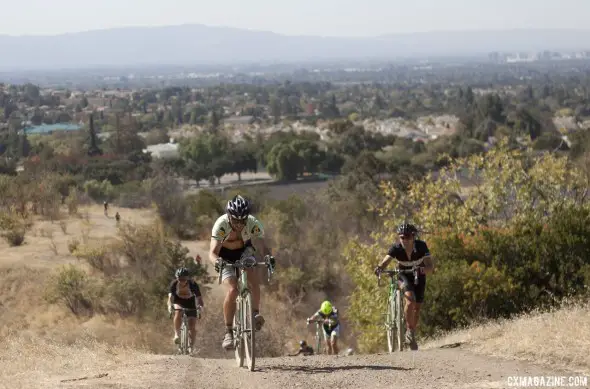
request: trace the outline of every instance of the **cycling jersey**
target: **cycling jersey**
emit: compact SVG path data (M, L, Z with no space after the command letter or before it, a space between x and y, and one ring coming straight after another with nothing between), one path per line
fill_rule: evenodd
M197 283L192 280L189 281L183 285L175 278L171 283L169 287L169 293L173 295L174 301L177 299L184 299L182 300L190 299L194 297L201 297L200 290Z
M325 315L324 313L319 310L317 311L316 315L317 315L323 319L329 319L332 321L329 323L324 323L324 327L331 330L332 329L336 328L339 324L338 311L337 309L333 307L332 311L329 315Z
M264 236L264 229L262 223L258 219L251 215L249 215L245 226L241 233L242 240L245 242L253 237L260 238ZM218 218L214 224L212 231L212 238L222 242L226 240L232 230L230 224L228 215L224 214Z
M391 257L396 259L399 263L399 267L401 270L410 269L412 266L404 265L404 261L406 263L416 261L424 258L430 256L430 253L427 245L424 241L416 239L414 242L414 246L413 250L411 254L411 258L408 258L406 252L405 248L399 243L394 243L389 250L387 254ZM422 262L419 266L425 266Z

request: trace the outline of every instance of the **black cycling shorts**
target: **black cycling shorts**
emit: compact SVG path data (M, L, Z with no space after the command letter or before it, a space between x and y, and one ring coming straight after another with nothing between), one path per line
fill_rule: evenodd
M191 311L186 311L187 316L190 317L196 318L196 306L195 298L193 297L188 299L184 299L179 297L173 297L173 304L177 304L186 309L194 309Z
M415 284L415 278L414 274L410 273L398 273L398 283L400 287L404 292L409 291L413 292L417 303L423 303L424 299L426 283L426 276L422 274L418 275L418 285Z

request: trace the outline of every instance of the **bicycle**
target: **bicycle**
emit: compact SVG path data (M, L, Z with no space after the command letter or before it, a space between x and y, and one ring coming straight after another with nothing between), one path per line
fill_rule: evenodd
M405 304L402 298L402 291L399 289L397 281L399 273L414 273L414 283L418 285L418 264L422 262L421 260L411 262L412 268L402 270L398 269L392 270L383 270L378 273L378 286L380 286L381 273L384 273L390 277L389 289L387 307L387 312L383 315L386 316L385 325L388 343L389 354L395 351L404 351L404 342L406 326L405 311Z
M223 270L226 266L233 267L238 274L238 296L236 299L236 311L234 315L233 326L234 347L236 360L238 367L243 367L245 358L246 359L248 370L253 371L255 366L255 330L253 329L254 317L252 306L252 296L248 286L247 273L244 269L253 268L257 266L267 266L268 282L274 270L267 256L263 262L258 262L254 256L249 252L245 251L240 259L233 264L225 261L221 258L219 276L219 284L221 284L221 279Z
M322 337L325 342L326 340L326 336L324 331L322 327L323 323L323 320L319 319L315 319L317 320L307 320L307 324L311 323L315 323L316 325L315 339L316 343L316 354L321 354L322 348Z
M182 311L182 322L180 332L180 343L178 349L178 354L183 355L189 355L189 339L188 318L187 311L196 311L196 318L199 319L200 317L200 310L198 306L196 309L189 308L189 309L185 308L173 309L175 311ZM191 348L195 346L191 345ZM172 313L169 315L172 316Z

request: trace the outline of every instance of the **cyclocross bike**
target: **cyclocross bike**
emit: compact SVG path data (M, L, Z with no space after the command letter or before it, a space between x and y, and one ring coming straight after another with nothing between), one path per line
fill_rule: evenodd
M251 292L248 287L247 273L245 270L249 268L256 268L256 266L266 266L268 271L268 282L274 270L267 256L263 262L258 262L253 255L253 250L246 249L239 260L232 264L221 259L220 268L229 267L233 267L238 274L238 296L236 299L236 310L233 322L233 331L235 355L238 367L243 367L245 358L246 359L248 370L253 371L255 366L255 334ZM222 270L219 273L219 285L221 282Z
M200 310L198 306L197 309L192 309L182 308L178 309L174 308L174 311L182 311L182 321L180 333L180 343L178 347L178 354L184 355L188 355L190 352L189 348L194 348L194 344L189 346L189 335L188 320L187 311L196 311L196 318L199 319L200 317ZM169 315L172 316L172 314Z
M414 282L417 286L418 280L418 266L422 261L422 259L411 262L412 268L403 270L398 269L392 270L383 270L377 275L378 279L378 286L380 286L381 273L384 273L390 277L388 298L387 305L387 310L385 314L385 323L388 345L388 349L390 353L397 351L403 351L405 344L405 336L406 324L404 312L405 312L405 303L402 297L403 293L398 286L398 273L414 273Z
M307 324L312 323L312 322L316 324L316 330L315 335L316 347L316 354L321 354L323 342L322 344L322 338L325 342L326 336L324 331L322 327L323 325L324 320L322 319L316 319L314 320L307 320Z

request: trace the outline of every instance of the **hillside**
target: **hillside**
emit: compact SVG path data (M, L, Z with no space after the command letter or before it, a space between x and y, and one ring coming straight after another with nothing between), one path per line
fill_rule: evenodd
M387 35L366 38L303 36L287 36L271 32L199 25L179 25L160 27L136 27L109 29L49 36L0 36L0 52L4 53L0 70L14 70L117 66L221 64L237 65L242 63L275 61L286 62L314 60L379 58L388 60L416 56L446 56L484 54L494 51L587 50L586 42L590 36L590 30L517 30L495 31L448 31Z
M220 351L217 330L223 289L214 282L206 293L206 318L199 325L197 338L201 346L196 358L171 356L169 323L151 324L98 315L91 318L75 317L63 307L47 304L43 299L43 284L52 269L64 263L78 261L66 251L68 239L86 237L106 242L117 234L113 213L119 211L124 220L144 224L153 219L151 210L111 209L107 218L99 205L81 209L82 218L65 219L60 222L37 222L23 246L16 248L0 247L0 324L0 362L0 388L15 388L169 388L172 384L224 389L240 385L244 388L265 388L311 386L388 388L393 385L404 388L506 388L508 376L575 375L572 371L589 374L590 364L587 354L590 319L587 306L564 309L544 315L524 316L513 321L491 323L457 332L423 345L421 351L399 355L377 354L371 355L259 358L257 372L251 373L236 367L232 355ZM269 314L267 327L258 339L262 343L274 337L281 322L280 313ZM206 255L207 242L185 242L193 255ZM580 333L575 337L556 335L574 321ZM280 339L291 349L296 346L287 339ZM52 240L57 248L57 255L50 247ZM279 312L270 307L267 312ZM23 304L22 295L29 301ZM60 225L66 225L64 234Z

